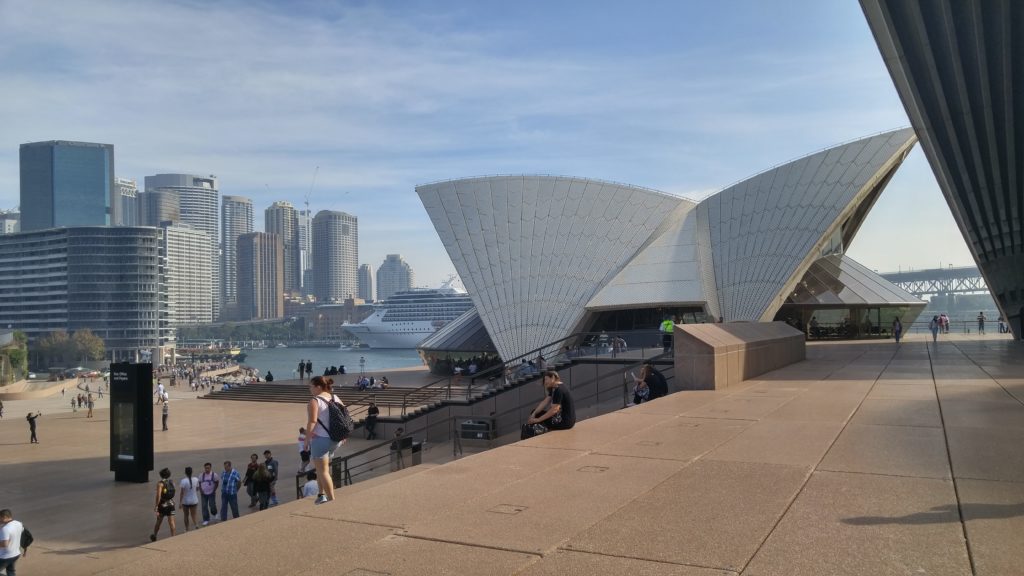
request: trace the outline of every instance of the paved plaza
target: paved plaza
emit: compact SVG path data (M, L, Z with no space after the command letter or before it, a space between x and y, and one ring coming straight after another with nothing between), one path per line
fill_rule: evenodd
M917 334L899 346L891 341L813 343L806 360L725 391L688 391L578 423L576 427L438 465L423 465L341 489L334 503L297 502L286 487L282 506L191 532L149 543L154 484L114 484L108 461L108 417L104 404L92 420L80 413L50 413L45 404L58 399L10 401L0 427L0 507L11 507L37 537L31 553L17 565L21 574L564 574L727 575L762 576L927 574L1005 576L1024 572L1024 345L1002 335L943 335L937 344ZM169 466L179 478L184 465L229 460L243 466L249 453L273 449L286 473L298 465L296 437L303 406L174 399L169 432L156 431L156 467ZM38 445L29 445L24 413L42 407Z

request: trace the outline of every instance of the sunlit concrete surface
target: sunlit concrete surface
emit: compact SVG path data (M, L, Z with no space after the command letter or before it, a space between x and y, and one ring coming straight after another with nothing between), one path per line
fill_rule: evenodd
M8 401L0 430L0 507L10 507L37 535L33 551L17 567L25 574L442 574L862 575L905 574L1002 576L1021 572L1024 557L1024 344L1000 336L950 335L933 344L922 335L912 335L901 345L886 341L811 343L806 360L723 391L688 391L581 422L572 431L556 432L442 464L432 463L346 487L335 502L315 507L282 489L283 505L220 524L150 543L154 484L116 484L107 467L107 411L102 407L93 420L71 413L45 414L39 421L40 445L30 445L24 415L34 401ZM182 399L172 403L171 431L156 431L157 467L171 466L177 478L186 462L197 468L205 461L245 463L248 454L272 448L286 472L297 465L295 433L302 420L302 406ZM427 459L440 460L452 452L438 445Z

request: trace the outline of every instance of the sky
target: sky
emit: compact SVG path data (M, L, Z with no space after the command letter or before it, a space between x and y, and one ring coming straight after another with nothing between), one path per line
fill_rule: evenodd
M117 176L138 179L157 173L215 174L222 194L252 198L257 229L263 229L263 210L279 199L317 210L341 210L359 217L359 261L378 268L387 253L401 253L413 268L417 286L437 286L455 271L414 190L419 183L491 174L553 174L594 178L652 188L698 200L765 169L843 142L910 124L856 0L566 2L522 0L364 2L360 1L110 1L73 2L0 0L0 208L11 209L19 203L18 147L21 143L60 139L114 144ZM873 209L847 253L865 265L880 272L974 264L922 152L915 148Z

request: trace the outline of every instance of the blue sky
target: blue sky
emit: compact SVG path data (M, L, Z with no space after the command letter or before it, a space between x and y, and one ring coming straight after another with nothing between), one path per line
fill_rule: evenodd
M436 285L454 270L413 189L417 183L485 174L528 173L575 175L629 183L698 199L766 168L838 143L909 124L856 1L481 2L167 2L28 2L0 1L0 208L18 204L18 144L59 138L115 144L116 174L141 181L146 174L177 172L218 175L222 193L252 197L261 229L263 209L278 199L301 205L320 166L309 200L311 209L343 210L360 217L360 261L377 267L388 253L402 253L415 269L417 285ZM915 149L873 210L848 253L869 267L880 271L973 263L922 153Z

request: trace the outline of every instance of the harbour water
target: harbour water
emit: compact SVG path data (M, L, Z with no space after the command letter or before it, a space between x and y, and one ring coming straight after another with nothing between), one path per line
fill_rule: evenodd
M297 379L296 367L300 360L312 361L313 375L321 374L330 366L344 365L348 375L358 375L360 371L360 357L365 358L365 373L371 375L378 371L419 366L423 364L415 349L364 349L342 350L335 348L267 348L265 349L245 350L247 357L243 363L260 371L261 376L265 376L268 370L272 372L276 380Z

